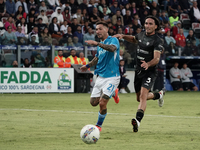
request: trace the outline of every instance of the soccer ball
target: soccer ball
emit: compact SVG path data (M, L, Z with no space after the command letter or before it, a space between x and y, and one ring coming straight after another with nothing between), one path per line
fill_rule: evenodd
M91 124L84 126L81 131L80 134L80 136L83 142L85 142L87 144L93 144L97 142L100 137L100 132L98 128L94 125L89 125Z

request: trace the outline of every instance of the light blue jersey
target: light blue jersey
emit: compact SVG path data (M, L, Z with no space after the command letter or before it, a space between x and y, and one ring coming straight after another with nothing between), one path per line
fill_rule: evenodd
M111 77L115 77L120 76L119 70L119 66L120 56L119 58L120 47L118 39L114 37L108 36L108 38L100 43L108 45L113 45L117 47L117 50L114 52L110 52L98 46L97 49L97 54L94 56L98 57L98 62L96 66L96 69L94 73L96 76L96 74L102 77L106 78Z

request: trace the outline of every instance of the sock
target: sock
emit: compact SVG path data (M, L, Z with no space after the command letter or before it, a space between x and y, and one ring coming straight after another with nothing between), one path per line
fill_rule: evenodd
M107 113L103 115L102 114L101 115L99 111L98 116L98 120L96 125L100 127L101 127L107 114Z
M157 91L155 94L154 92L154 96L153 100L156 100L160 98L160 95Z
M136 118L140 123L144 115L144 111L142 109L138 109L136 114Z

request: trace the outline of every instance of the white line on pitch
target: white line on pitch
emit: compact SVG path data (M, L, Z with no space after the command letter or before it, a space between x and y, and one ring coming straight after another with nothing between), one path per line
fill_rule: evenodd
M29 109L2 109L4 108L0 109L0 111L6 110L7 112L8 110L11 111L9 110L14 111L36 111L40 112L38 111L43 112L59 112L74 113L83 113L87 114L85 113L91 114L95 114L98 112L89 112L77 111L73 111L57 110L45 110ZM200 119L200 117L194 116L174 116L158 115L150 115L146 114L145 116L156 117L160 117L175 118L189 118ZM131 116L133 116L133 114L119 113L109 113L107 114L116 115Z

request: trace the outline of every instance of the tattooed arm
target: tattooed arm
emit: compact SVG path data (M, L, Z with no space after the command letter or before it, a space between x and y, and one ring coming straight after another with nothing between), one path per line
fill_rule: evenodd
M88 70L88 68L96 65L98 61L98 57L95 56L87 65L90 67L88 67L85 65L84 65L79 69L83 72L84 72Z
M87 44L101 47L102 48L105 50L110 51L108 52L113 52L118 49L117 48L115 45L108 45L104 44L91 40L87 41L85 41Z
M126 35L121 34L117 34L112 37L115 37L121 39L123 39L129 42L133 43L137 43L137 41L135 37L136 36Z

